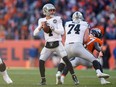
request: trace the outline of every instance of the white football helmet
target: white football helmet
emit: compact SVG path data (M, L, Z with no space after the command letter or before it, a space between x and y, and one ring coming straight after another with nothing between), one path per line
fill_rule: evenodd
M81 12L77 11L75 12L74 12L72 16L72 20L75 22L79 22L80 20L84 20L84 18Z
M46 15L50 15L49 9L50 10L54 9L55 10L56 9L55 6L49 3L47 5L46 3L43 7L43 14Z

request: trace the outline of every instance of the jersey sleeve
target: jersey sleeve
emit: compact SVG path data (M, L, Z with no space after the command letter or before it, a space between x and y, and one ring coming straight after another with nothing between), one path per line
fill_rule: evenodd
M88 22L85 22L85 24L87 28L87 30L88 28L90 33L90 26Z
M90 28L90 24L87 23L88 28Z
M57 28L59 29L54 29L54 31L55 33L63 35L64 33L63 23L61 17L58 17L57 20L58 24L57 22L58 26Z
M95 47L95 48L99 53L101 50L102 41L98 38L97 37L94 43Z
M41 19L39 19L38 22L38 27L42 26L41 25Z
M99 43L100 47L102 44L102 40L101 40L98 38L96 38L96 42Z
M64 26L64 29L68 28L67 27L67 21Z
M41 19L38 20L38 25L35 29L33 33L34 36L37 36L40 30L39 29L40 25L41 27Z

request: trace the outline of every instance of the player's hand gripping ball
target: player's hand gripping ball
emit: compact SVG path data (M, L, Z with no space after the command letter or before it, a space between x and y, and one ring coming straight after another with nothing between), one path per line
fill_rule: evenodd
M43 21L42 26L45 33L49 33L50 32L50 28L45 21L44 23Z

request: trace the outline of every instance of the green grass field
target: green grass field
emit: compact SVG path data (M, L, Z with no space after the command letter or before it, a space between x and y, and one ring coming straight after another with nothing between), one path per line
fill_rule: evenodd
M75 70L76 73L80 82L80 84L76 86L75 86L73 82L70 74L68 74L68 75L65 79L65 84L61 85L56 85L55 83L55 79L56 69L46 69L47 85L44 86L45 87L116 87L116 70L112 71L108 70L104 70L104 72L110 74L110 78L107 80L109 81L113 84L103 85L101 85L98 78L97 78L95 73L94 70ZM39 86L38 84L40 80L39 70L37 69L8 69L8 72L10 76L14 82L13 84L7 85L3 80L1 75L0 77L0 87L43 87L43 86Z

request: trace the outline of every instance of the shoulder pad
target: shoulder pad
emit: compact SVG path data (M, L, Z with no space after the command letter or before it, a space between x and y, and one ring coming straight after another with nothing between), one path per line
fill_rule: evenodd
M45 21L47 19L45 18L41 18L39 19L40 23L41 21Z

